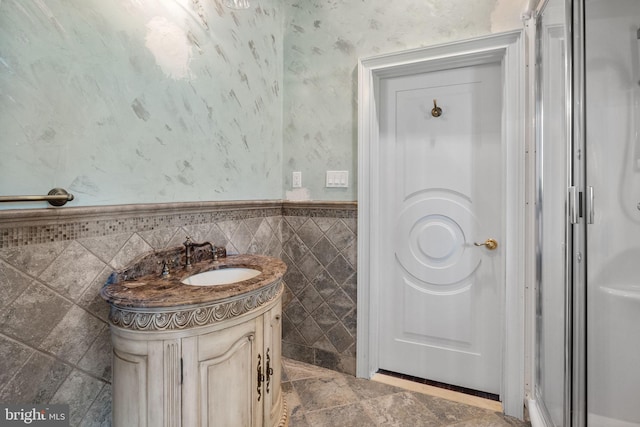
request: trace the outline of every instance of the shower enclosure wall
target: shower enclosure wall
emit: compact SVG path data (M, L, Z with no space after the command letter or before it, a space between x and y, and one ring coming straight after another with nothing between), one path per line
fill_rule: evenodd
M640 27L640 0L549 0L539 7L537 23L538 128L537 155L538 164L537 243L537 368L534 395L543 423L549 426L640 427Z

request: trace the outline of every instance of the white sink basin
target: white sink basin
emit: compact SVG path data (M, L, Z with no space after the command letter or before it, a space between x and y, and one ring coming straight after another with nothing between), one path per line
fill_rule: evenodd
M193 275L186 278L181 282L186 285L203 286L214 286L234 283L250 279L259 275L261 271L249 268L222 268L224 269L213 270Z

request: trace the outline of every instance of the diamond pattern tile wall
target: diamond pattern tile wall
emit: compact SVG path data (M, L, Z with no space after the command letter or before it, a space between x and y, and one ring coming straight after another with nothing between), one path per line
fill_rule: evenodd
M283 340L283 354L287 357L311 363L350 374L355 374L355 329L356 305L354 287L356 280L356 244L355 218L284 216L281 229L283 258L289 267L285 280L287 295L284 307Z
M189 206L171 205L165 214L160 210L142 214L111 207L101 217L89 209L84 218L81 208L77 214L54 219L23 223L5 213L0 214L0 284L4 292L0 304L0 402L70 403L73 425L110 425L111 385L111 344L107 320L108 306L99 296L99 291L112 271L123 267L147 252L181 245L187 237L226 246L229 253L255 253L281 257L287 264L283 325L283 353L288 357L355 374L355 313L356 253L355 204L337 204L333 207L295 206L280 202L269 202L262 208L221 203L208 210L189 211Z

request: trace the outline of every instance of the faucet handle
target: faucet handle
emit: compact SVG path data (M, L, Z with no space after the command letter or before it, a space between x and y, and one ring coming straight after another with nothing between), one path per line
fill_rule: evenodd
M170 272L169 267L170 262L166 260L161 260L163 261L158 261L158 264L162 264L162 268L161 275L162 278L167 278L170 276Z
M193 241L192 241L190 236L187 236L185 241L183 244L185 248L185 263L184 267L187 269L191 269L191 261L193 246L194 246Z
M224 246L218 247L220 246L214 246L213 253L214 260L216 260L219 258L224 258L227 256L227 252L225 247Z

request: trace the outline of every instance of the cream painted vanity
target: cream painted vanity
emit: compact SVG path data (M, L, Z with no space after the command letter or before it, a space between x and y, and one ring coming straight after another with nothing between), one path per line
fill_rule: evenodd
M163 256L156 253L131 268L113 275L100 293L111 305L110 317L113 348L113 427L145 426L224 427L262 426L266 427L287 426L286 406L281 390L281 375L282 277L286 269L285 263L275 258L256 255L235 255L216 261L198 260L189 271L178 267L176 272L162 278L158 272L143 274ZM210 286L194 286L181 283L188 277L203 272L235 268L259 270L258 276L237 282Z

